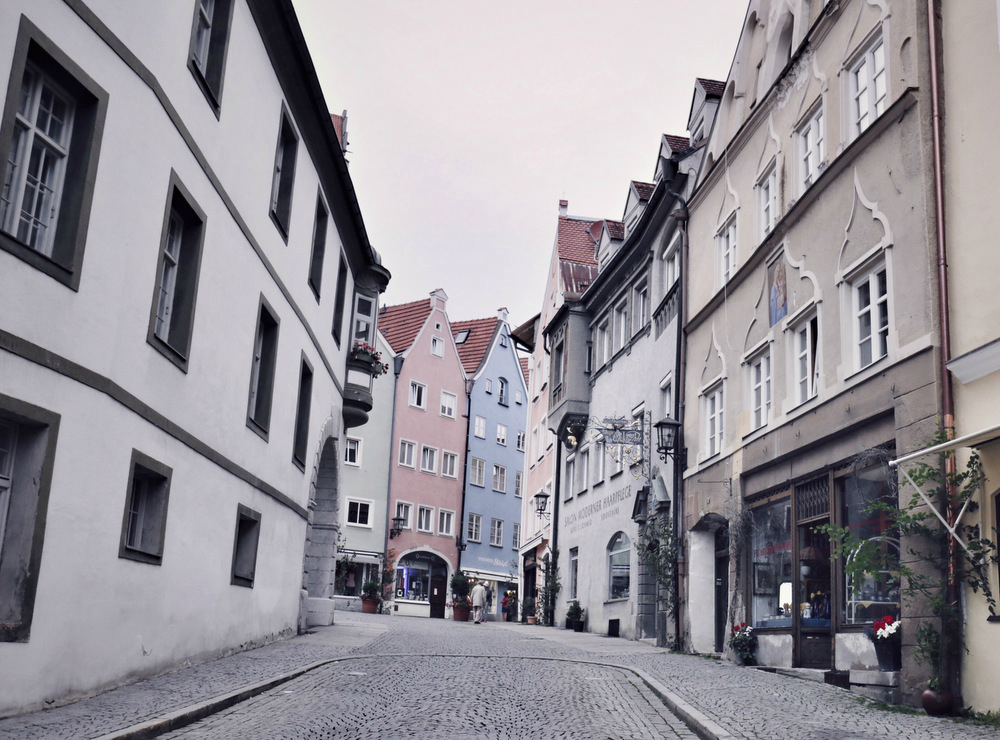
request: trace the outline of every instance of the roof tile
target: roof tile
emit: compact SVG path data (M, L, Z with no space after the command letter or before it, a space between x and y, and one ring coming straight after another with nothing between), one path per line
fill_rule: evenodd
M465 341L456 346L466 374L472 376L478 370L489 349L499 319L493 318L451 322L453 336L457 336L460 331L468 330L469 334Z
M383 307L380 311L378 321L378 329L390 346L395 354L399 354L407 350L413 343L431 311L431 299L424 299L410 303Z

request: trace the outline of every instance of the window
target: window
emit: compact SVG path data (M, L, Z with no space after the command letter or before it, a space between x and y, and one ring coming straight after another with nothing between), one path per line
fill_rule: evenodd
M577 456L576 470L578 477L576 484L576 491L582 493L589 487L589 449L581 449Z
M312 387L313 383L313 369L303 354L301 361L299 386L295 421L293 451L293 462L299 467L304 469L307 456Z
M526 439L526 434L524 430L519 430L517 434L516 445L516 449L519 451L524 452Z
M186 372L191 341L196 295L203 244L205 215L197 207L172 170L164 227L162 231L156 274L157 279L147 336L149 343L180 368Z
M443 452L442 457L441 473L442 477L457 478L457 466L458 456L456 453L448 452Z
M288 236L298 139L286 112L282 111L272 181L270 214L283 239L287 242Z
M435 448L426 446L422 446L421 451L421 471L424 472L435 474L437 473L437 458L438 450Z
M492 391L492 379L487 378L485 381L485 392L491 395Z
M129 480L119 552L119 557L157 565L161 564L165 537L167 509L171 476L172 472L170 468L133 449L131 458Z
M490 546L502 547L503 543L503 521L495 518L491 519Z
M514 492L515 496L519 498L522 497L523 487L523 473L520 471L515 471L515 485Z
M345 464L353 466L360 466L361 462L361 439L347 438L345 445Z
M610 540L607 550L609 577L609 600L629 598L630 580L630 540L624 533L619 532Z
M411 519L412 506L410 503L402 502L397 502L396 507L396 517L400 517L402 524L402 528L408 530L412 528Z
M519 523L515 522L512 525L512 548L516 550L520 547L520 527Z
M371 527L371 522L370 518L371 510L371 502L352 499L347 499L347 524L358 526Z
M417 531L428 533L432 532L433 522L433 515L434 511L432 508L424 506L419 506L418 510Z
M474 433L477 438L485 439L485 433L486 421L485 417L480 416L476 415L474 422Z
M515 392L515 404L523 404L523 395L521 389L517 389Z
M308 277L308 284L318 301L320 297L327 231L329 218L327 209L323 201L321 192L317 198L312 247Z
M108 97L107 93L51 43L26 19L22 18L15 48L6 105L0 125L0 174L0 247L74 290L78 289Z
M615 343L614 347L616 352L624 347L627 341L629 334L629 326L627 302L623 300L614 310L614 318L615 324L614 329L615 335L614 339Z
M644 280L633 289L633 334L638 333L645 326L649 319L648 283Z
M575 472L575 457L567 458L565 470L565 479L563 483L564 495L564 500L570 500L575 492L576 483Z
M375 315L376 302L374 298L360 293L355 296L354 342L360 341L374 346L375 341L374 337Z
M664 417L673 417L675 413L674 406L672 388L672 378L668 375L660 382L661 396L661 408Z
M605 319L598 327L595 346L594 345L595 360L594 364L596 369L602 366L610 359L611 351L609 325L608 320Z
M569 561L569 599L578 599L579 552L579 548L570 548Z
M605 444L602 438L595 443L594 470L594 478L595 484L603 482L605 475Z
M704 393L705 424L706 442L705 449L708 457L718 454L721 450L724 431L724 404L723 387L720 383Z
M443 358L444 352L444 340L438 337L432 337L431 342L431 354L436 357Z
M501 347L507 347L507 337L504 333L499 336L499 343Z
M737 258L736 249L736 220L734 215L723 227L716 237L719 257L719 287L726 285L736 271L736 262Z
M449 418L454 419L456 413L457 395L446 391L441 391L440 415Z
M469 330L459 330L455 335L455 343L459 345L464 343L468 338L469 334Z
M345 255L341 254L338 272L335 301L332 333L338 348L340 344L345 309L347 277L348 274Z
M453 511L443 510L439 510L438 529L438 535L445 536L453 536L454 518L455 515Z
M426 385L411 380L409 388L409 405L413 407L424 409L426 408Z
M263 296L261 295L252 361L248 418L248 425L266 439L269 423L276 365L278 334L278 321Z
M880 37L867 49L851 69L849 78L852 108L850 116L851 124L851 138L856 137L866 129L872 121L884 112L887 98L887 80L883 42Z
M496 437L497 443L501 445L506 446L507 442L507 427L502 424L497 424Z
M415 461L414 461L416 446L414 442L406 440L400 440L398 463L400 466L414 468L415 466Z
M815 111L804 125L798 131L799 146L800 178L801 188L803 192L810 187L818 176L825 158L824 118L822 106Z
M793 603L791 576L793 562L791 505L790 498L786 497L751 509L753 526L750 531L753 572L751 576L753 592L751 620L755 627L778 625L791 627L791 614L782 619L786 613L784 605Z
M664 291L669 291L679 276L679 237L675 237L664 251L662 259L664 284Z
M485 487L485 461L478 458L472 458L470 472L470 481L472 485Z
M770 233L775 225L777 213L777 172L773 165L759 182L757 188L759 215L760 238L762 239Z
M508 389L509 391L507 379L499 378L498 383L498 402L500 405L507 406L509 400Z
M565 356L565 347L564 342L560 339L556 344L552 352L551 367L553 394L561 387L564 378L566 357Z
M882 266L853 283L858 367L864 368L886 355L888 350L889 314L886 268Z
M209 103L218 117L220 107L224 73L232 15L232 0L197 0L188 66Z
M252 588L254 584L260 529L261 514L241 504L238 506L231 575L231 585L235 585Z
M817 355L818 333L818 317L813 316L795 329L793 334L794 350L794 369L795 397L797 403L803 403L816 395L818 388L818 368Z
M467 531L467 540L471 542L481 543L481 536L482 518L480 514L470 513L469 515Z
M493 490L499 492L505 492L506 488L506 467L501 465L493 465Z
M751 360L750 367L750 376L752 428L756 430L768 424L770 413L772 396L771 391L771 378L770 355L768 351Z

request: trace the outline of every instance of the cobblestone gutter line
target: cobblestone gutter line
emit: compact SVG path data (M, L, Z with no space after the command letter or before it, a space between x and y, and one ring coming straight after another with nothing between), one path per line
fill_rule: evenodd
M729 733L716 723L654 678L640 669L632 667L628 669L641 678L646 684L666 705L680 719L703 740L739 740L736 736Z

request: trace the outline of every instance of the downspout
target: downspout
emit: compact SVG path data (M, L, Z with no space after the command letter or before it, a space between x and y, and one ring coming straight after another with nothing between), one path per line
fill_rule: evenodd
M470 448L471 408L471 394L475 383L474 379L467 379L466 384L466 399L467 405L466 412L465 457L462 480L463 484L460 506L460 517L455 540L456 546L456 572L461 569L461 561L464 550L461 545L465 528L464 516L466 497L468 486Z
M560 495L562 448L562 444L557 435L556 444L556 449L555 472L553 480L553 503L551 533L549 549L553 556L549 567L557 567L556 558L558 544L558 523ZM554 615L556 596L558 595L553 595L552 611L553 615L553 628L555 625L555 619ZM536 599L536 610L537 608L537 597Z
M932 138L938 282L938 302L941 343L940 353L941 403L944 430L948 440L953 438L955 429L952 378L946 364L950 361L950 324L944 196L940 92L940 71L938 63L938 28L936 0L927 0L930 73L930 93L932 113ZM951 640L945 656L945 681L953 696L958 697L961 678L961 661L957 651L960 640ZM959 599L956 562L958 554L954 537L948 537L948 559L946 599L949 605L956 605ZM954 486L950 481L957 468L954 450L950 450L945 459L946 493L946 518L950 527L955 525Z
M683 331L685 316L685 305L686 264L688 245L688 205L685 199L678 193L668 190L668 194L681 204L681 209L673 213L681 234L681 242L678 257L678 279L674 381L674 418L681 422L677 432L676 449L680 451L680 460L674 458L673 471L673 510L675 538L680 544L675 570L673 589L675 641L674 648L680 649L682 636L680 612L680 566L684 558L683 530L684 504L682 492L684 467L686 467L686 449L683 430L684 414L685 407L682 399L686 366L685 355L686 345L683 340Z
M401 373L405 357L398 355L393 358L394 386L392 397L392 406L390 432L390 460L393 459L393 453L392 444L394 440L396 416L395 412L399 377ZM384 538L384 553L383 568L388 564L389 542L389 531L391 527L392 511L392 480L394 465L390 464L387 479L386 524ZM392 592L395 593L395 587Z

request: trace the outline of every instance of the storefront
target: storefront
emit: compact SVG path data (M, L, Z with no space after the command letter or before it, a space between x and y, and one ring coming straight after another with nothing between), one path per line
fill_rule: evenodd
M448 590L447 586L449 570L448 563L438 555L425 551L416 551L400 556L396 566L394 613L404 616L418 616L444 619Z

